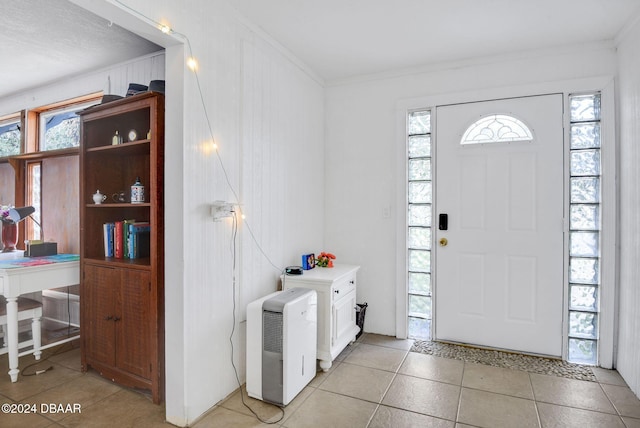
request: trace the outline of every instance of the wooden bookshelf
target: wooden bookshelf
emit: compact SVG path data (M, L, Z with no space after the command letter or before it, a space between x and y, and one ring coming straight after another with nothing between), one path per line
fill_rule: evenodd
M161 403L164 395L164 220L163 213L164 169L164 95L147 92L119 100L91 107L81 112L80 189L81 336L81 359L83 372L93 368L106 378L122 385L149 390L155 403ZM109 257L105 254L103 224L128 219L151 223L149 257L132 259ZM130 187L138 176L145 187L145 199L144 203L114 202L112 195L121 191L130 196ZM91 196L98 190L108 197L103 204L95 204ZM113 145L111 140L116 130L125 141L121 144ZM136 141L126 142L130 130L136 130Z

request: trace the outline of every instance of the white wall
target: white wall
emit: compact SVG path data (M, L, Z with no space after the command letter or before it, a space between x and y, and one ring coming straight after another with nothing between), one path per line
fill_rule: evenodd
M361 265L358 281L358 302L369 302L365 324L365 331L389 335L396 335L396 296L397 276L402 277L404 267L396 262L396 241L404 242L404 229L397 226L404 222L405 208L397 202L396 185L399 176L404 173L395 166L398 155L404 156L403 125L397 119L397 106L421 98L454 99L458 93L479 94L488 98L509 93L502 88L539 84L542 88L545 82L573 80L596 76L614 76L616 68L615 50L609 45L594 45L587 48L581 46L556 52L526 53L515 57L489 58L473 63L443 65L439 68L383 78L370 78L329 86L326 91L326 118L327 124L325 169L326 179L325 214L326 218L325 239L326 249L337 255L339 261ZM388 208L391 214L387 219L383 214ZM588 90L601 88L582 88Z
M25 91L0 99L0 116L17 112L21 110L34 108L76 97L102 91L106 94L125 96L129 83L137 83L148 85L151 80L161 80L165 78L165 56L163 51L155 54L151 54L93 72L81 75L68 77L52 83Z
M240 209L247 217L246 222L240 222L240 242L237 248L235 361L242 382L244 378L245 307L247 303L276 289L278 275L285 265L298 264L300 255L321 246L322 238L323 105L321 87L252 33L236 23L220 18L220 11L210 12L219 17L199 30L190 22L192 45L200 63L200 79L222 161L232 185L239 198ZM232 228L230 220L213 223L208 216L208 205L217 200L237 201L227 184L223 168L214 155L204 155L201 146L209 138L192 77L187 72L187 85L185 89L185 138L183 142L183 223L185 240L183 255L167 253L168 262L174 256L184 256L184 282L176 285L183 291L184 304L183 313L174 313L175 308L167 306L167 321L181 315L184 323L184 396L185 422L191 421L237 388L228 339L233 325L233 285ZM167 382L167 417L171 422L181 423L175 416L177 399L172 393L174 385ZM173 350L167 350L167 368L171 367ZM171 188L174 184L169 178L165 184ZM313 190L307 183L319 183ZM198 8L193 14L202 14Z
M640 148L638 144L640 137L640 23L636 22L635 26L625 35L618 47L619 86L618 91L620 138L620 257L619 331L618 346L618 361L617 368L635 394L640 396L640 360L638 351L640 347L640 266L637 262L640 258L640 216L638 207L640 207Z

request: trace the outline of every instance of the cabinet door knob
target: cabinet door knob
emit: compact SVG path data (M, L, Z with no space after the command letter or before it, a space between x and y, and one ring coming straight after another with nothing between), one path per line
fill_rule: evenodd
M108 321L112 319L113 317L110 315L106 316L104 319L104 320Z
M339 294L340 291L338 290L334 290L334 293Z
M356 282L353 280L348 281L351 283L349 284L353 284Z
M120 320L121 318L116 316L115 318L114 316L114 322L116 322Z

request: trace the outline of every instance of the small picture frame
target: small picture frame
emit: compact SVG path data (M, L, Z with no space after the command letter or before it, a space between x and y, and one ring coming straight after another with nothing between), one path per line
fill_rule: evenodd
M302 266L304 270L309 270L314 268L315 266L315 254L311 253L312 254L308 254L302 255Z

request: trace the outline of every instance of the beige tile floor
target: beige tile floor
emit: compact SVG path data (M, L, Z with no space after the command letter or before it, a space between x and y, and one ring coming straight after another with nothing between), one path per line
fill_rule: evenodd
M640 428L640 402L615 371L596 369L597 382L587 382L493 367L409 352L411 342L370 334L366 334L345 350L327 373L320 373L284 410L284 419L271 426L292 428L303 427L376 427L488 427L492 428L559 427L591 428L596 427ZM7 369L6 354L0 360L0 403L37 403L37 413L17 415L0 413L0 427L169 427L164 421L164 406L154 405L147 394L116 386L93 373L80 373L79 350L67 344L61 352L36 366L27 368L33 357L21 357L21 366L27 373L50 366L54 368L39 376L21 377L18 383L12 384L5 373ZM194 424L195 428L218 427L246 427L269 426L259 422L241 402L238 390ZM280 409L246 397L245 401L265 420L274 421L280 417ZM80 403L82 412L78 414L41 412L42 403Z

